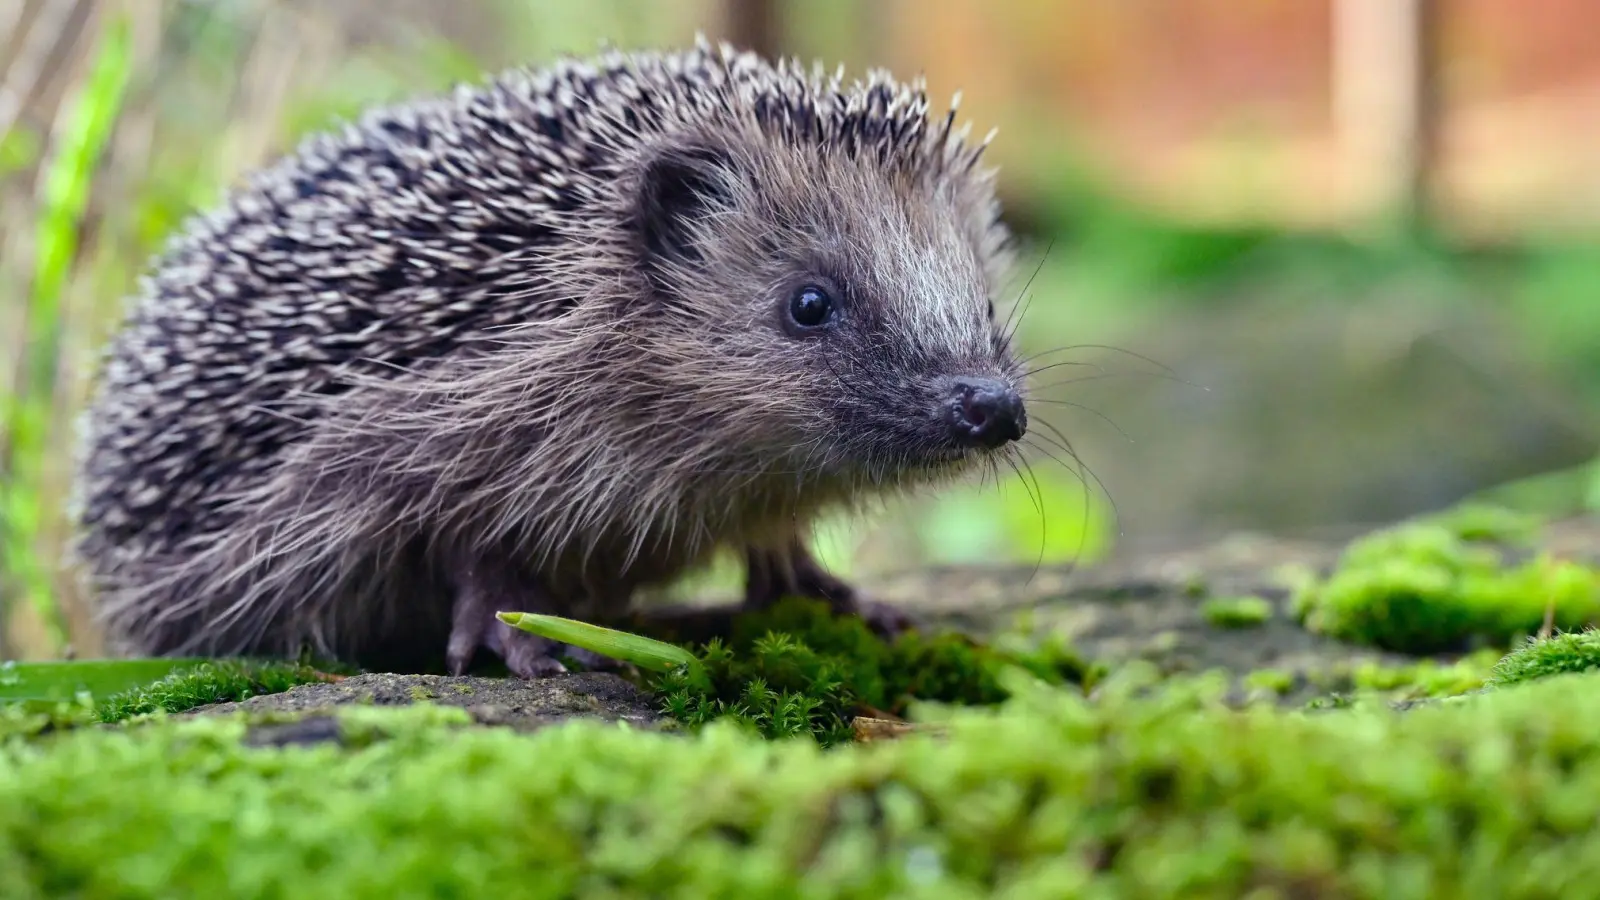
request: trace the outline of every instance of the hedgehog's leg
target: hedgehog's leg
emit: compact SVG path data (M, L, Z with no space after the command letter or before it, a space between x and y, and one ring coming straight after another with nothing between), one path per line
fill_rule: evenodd
M902 611L892 606L864 599L854 587L825 570L802 541L795 539L781 552L751 548L746 551L747 575L743 607L749 610L764 610L784 597L794 595L824 600L836 614L858 616L881 635L892 636L913 627L914 621Z
M542 591L513 576L507 568L479 559L456 563L452 573L456 593L452 613L452 627L447 642L446 663L452 675L463 675L478 647L486 647L499 656L514 675L528 679L552 676L566 672L566 668L554 655L560 644L507 625L495 617L499 611L530 611L529 606L545 608L547 604Z

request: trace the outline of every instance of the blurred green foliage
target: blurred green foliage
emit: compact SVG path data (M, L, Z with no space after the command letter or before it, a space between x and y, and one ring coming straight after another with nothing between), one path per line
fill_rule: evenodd
M0 604L16 594L32 605L54 641L66 642L66 626L52 600L50 576L41 558L39 539L48 502L58 498L41 496L41 463L52 450L50 433L60 346L61 305L78 247L79 229L99 159L114 126L130 73L130 36L126 19L113 17L86 80L66 111L62 127L52 143L38 216L32 284L25 319L27 326L19 389L10 396L0 395L0 419L4 424L6 458L0 460ZM24 138L7 139L6 162L17 165L28 153Z
M1257 627L1267 622L1272 615L1273 607L1270 600L1257 596L1207 598L1202 604L1202 614L1208 623L1217 628L1232 629L1243 629Z

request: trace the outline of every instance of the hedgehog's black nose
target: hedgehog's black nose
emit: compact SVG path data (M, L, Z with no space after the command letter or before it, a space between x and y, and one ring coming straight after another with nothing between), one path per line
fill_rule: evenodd
M1001 380L989 378L959 378L954 381L946 407L951 436L958 445L996 448L1022 437L1026 432L1027 418L1023 403L1017 392Z

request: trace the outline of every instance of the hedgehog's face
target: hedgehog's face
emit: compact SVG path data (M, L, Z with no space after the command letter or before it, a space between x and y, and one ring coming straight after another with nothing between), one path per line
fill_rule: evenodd
M802 471L854 484L896 485L955 474L1011 450L1028 428L1019 367L992 301L1004 267L1002 237L988 186L962 174L939 179L903 177L843 154L763 145L668 151L645 170L642 227L644 261L658 308L675 325L662 331L658 350L668 361L692 354L716 361L715 384L680 385L703 399L702 409L726 410L729 440L760 443L763 459L775 449Z

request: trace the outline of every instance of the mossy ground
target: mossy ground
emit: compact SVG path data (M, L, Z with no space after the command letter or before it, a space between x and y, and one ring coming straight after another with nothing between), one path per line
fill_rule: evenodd
M244 747L242 721L218 720L73 731L0 748L0 897L228 897L664 896L687 897L1384 897L1497 898L1597 896L1600 876L1600 675L1564 675L1493 692L1465 703L1404 713L1356 709L1313 715L1265 707L1235 710L1220 703L1221 682L1205 679L1153 684L1134 666L1109 676L1095 700L1049 687L1016 686L1001 708L949 712L944 736L822 750L809 740L771 740L719 724L690 735L662 735L579 722L530 734L452 726L462 717L435 708L346 710L346 742L281 748Z

